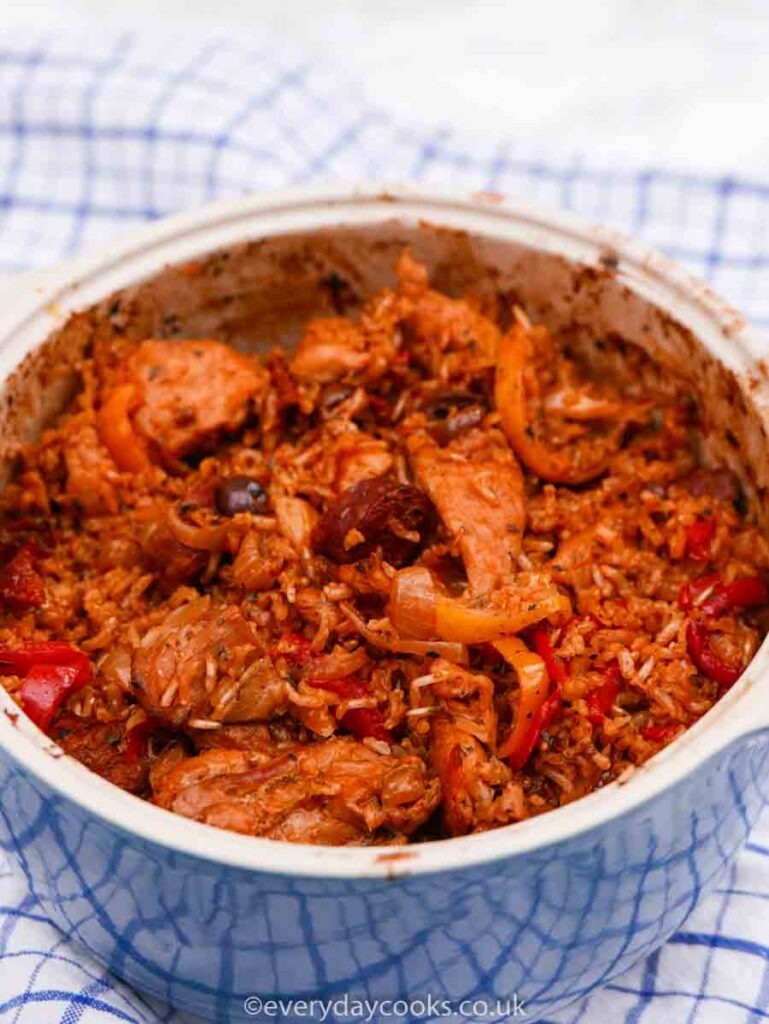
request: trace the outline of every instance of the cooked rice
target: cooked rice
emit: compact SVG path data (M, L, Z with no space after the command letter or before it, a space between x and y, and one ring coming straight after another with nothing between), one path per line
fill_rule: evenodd
M769 573L769 549L754 500L725 468L701 465L703 427L687 384L616 338L600 339L589 360L570 331L553 338L500 294L454 300L429 289L422 269L403 257L398 288L372 299L356 323L340 318L310 323L294 357L277 350L260 361L202 341L144 341L127 308L121 330L92 312L83 316L92 338L79 372L83 386L52 428L22 452L20 474L0 499L2 646L14 648L56 639L88 654L95 677L63 701L49 730L63 748L119 785L167 807L186 813L244 831L308 841L369 843L427 839L492 828L558 807L613 781L625 784L641 764L706 714L753 656L769 624L764 600L724 607L724 593L750 579L759 591ZM521 376L523 433L491 385L503 357L503 329L511 319L531 347ZM129 381L136 391L122 428L139 448L120 453L106 415ZM530 620L477 640L467 623L492 611L509 623L523 604ZM426 573L404 619L398 619L398 589L414 565ZM371 481L385 482L362 512L352 500ZM3 676L5 689L26 708L23 677ZM36 566L21 583L12 561L23 548ZM591 476L571 478L598 451L606 456ZM703 629L710 663L693 648L692 629ZM196 346L213 369L195 379ZM529 661L517 660L509 634L522 638ZM276 811L293 792L298 803Z

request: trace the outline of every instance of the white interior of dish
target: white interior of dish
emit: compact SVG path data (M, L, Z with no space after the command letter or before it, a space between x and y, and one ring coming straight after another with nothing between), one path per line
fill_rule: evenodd
M706 287L643 246L561 214L552 214L484 195L468 199L375 188L244 197L149 226L136 238L95 257L19 279L0 300L0 378L9 381L0 399L0 456L8 466L15 441L33 439L71 395L74 364L91 334L89 321L69 314L97 304L99 318L129 314L129 331L143 337L168 334L168 312L175 314L177 335L220 337L242 347L292 341L308 316L334 312L324 280L334 271L363 299L394 281L393 263L405 244L428 265L438 286L459 292L489 285L511 291L533 318L556 328L566 325L599 335L616 332L688 378L702 399L712 457L732 464L754 497L769 487L769 384L760 339ZM0 715L0 742L16 759L57 790L126 831L194 855L260 870L343 877L378 876L441 870L510 855L557 841L621 814L670 785L737 738L769 726L769 646L765 643L738 685L701 722L632 776L625 785L617 784L539 818L480 835L392 849L316 848L238 836L179 818L111 786L68 757L64 757L22 717L4 692L0 698L9 715ZM179 266L192 258L205 263L204 286ZM200 256L224 247L228 255Z

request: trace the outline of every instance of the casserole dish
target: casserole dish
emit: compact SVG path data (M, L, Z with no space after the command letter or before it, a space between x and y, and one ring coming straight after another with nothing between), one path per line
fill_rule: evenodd
M269 1019L269 1000L341 1000L324 1018L344 1020L354 999L403 1001L404 1018L424 1019L428 998L458 1017L511 1018L517 996L529 1019L541 1017L614 977L675 931L742 842L766 799L762 780L769 748L765 644L737 685L691 730L629 778L548 815L484 834L401 848L302 847L224 833L166 813L113 788L62 753L26 721L5 695L0 725L3 843L21 863L50 918L121 977L171 1004L209 1020ZM0 408L6 471L11 472L14 441L32 439L72 393L72 367L89 339L81 318L69 314L94 304L108 318L117 292L150 337L163 333L163 312L172 306L186 336L270 343L295 337L305 319L326 308L331 275L350 281L355 296L366 297L389 282L396 255L408 245L442 288L460 291L489 278L547 326L617 334L681 372L703 399L712 457L738 471L748 492L762 494L767 482L767 374L758 337L705 287L644 247L560 214L548 214L492 196L461 198L373 188L245 197L161 222L104 254L17 280L8 290L0 323L0 372L7 383ZM194 258L216 269L193 288L182 266ZM280 1015L297 1020L308 1015L297 1009Z

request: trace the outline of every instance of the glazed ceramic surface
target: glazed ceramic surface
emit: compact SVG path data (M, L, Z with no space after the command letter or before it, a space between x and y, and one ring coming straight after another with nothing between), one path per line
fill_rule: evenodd
M522 1002L532 1021L609 980L662 943L683 921L741 844L769 795L769 652L765 643L738 685L698 725L632 776L554 813L483 835L402 848L307 848L230 834L176 817L110 786L53 747L4 696L0 727L0 840L26 874L53 921L128 982L208 1021L275 1020L274 999L281 1020L355 1020L356 1000L381 1001L371 1019L513 1019ZM156 224L110 253L18 280L0 305L0 373L8 382L0 403L4 451L13 439L33 437L72 391L72 366L90 337L71 312L97 303L99 317L130 307L137 332L160 335L170 309L187 335L216 335L245 347L293 338L306 316L329 309L331 282L346 281L350 308L390 280L396 253L408 243L442 287L492 287L516 297L533 317L580 331L621 334L688 376L702 396L716 457L745 468L744 485L754 497L767 487L767 383L759 339L708 290L645 248L567 217L483 196L468 199L372 189L248 197ZM192 291L177 264L194 258L206 264L210 286ZM300 1000L325 1000L310 1013Z

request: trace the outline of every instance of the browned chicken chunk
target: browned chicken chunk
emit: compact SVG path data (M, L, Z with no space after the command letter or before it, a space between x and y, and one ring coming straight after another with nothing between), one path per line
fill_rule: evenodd
M410 339L411 347L420 362L439 378L445 382L467 374L474 375L494 365L501 334L497 325L465 299L455 299L430 288L425 268L414 261L408 253L404 253L398 262L401 302L404 315L404 323Z
M108 781L132 793L144 792L148 786L149 760L145 751L138 751L132 757L126 733L124 722L97 723L71 715L61 717L52 736L65 752Z
M512 781L512 772L496 755L498 722L494 702L494 684L488 676L468 671L439 658L432 667L430 674L419 681L420 685L412 687L411 701L414 708L429 707L433 712L432 719L416 718L412 727L418 738L429 730L430 761L441 781L443 814L446 830L453 835L461 835L479 828L495 827L525 817L524 799L520 785Z
M523 476L516 460L502 436L496 431L473 430L458 438L445 448L441 448L425 433L420 432L410 437L408 445L410 458L417 482L429 495L446 527L453 536L464 561L471 590L477 594L487 593L509 578L518 568L516 559L521 547L526 515Z
M341 318L329 318L311 321L307 326L304 334L296 349L291 364L291 371L297 378L317 383L329 383L364 368L369 363L369 357L365 350L365 340L358 328L348 320Z
M246 721L266 719L285 710L285 683L267 658L253 629L237 606L219 604L204 596L170 612L162 623L146 633L133 653L131 680L137 697L149 713L176 725L186 724L194 728L197 723L232 721Z
M238 352L231 347L215 340L162 340L151 339L141 343L129 361L130 372L140 386L142 402L134 417L137 429L163 456L172 460L208 446L221 436L236 430L242 425L253 405L260 400L267 386L267 374L254 358Z
M211 750L184 760L153 777L154 800L159 805L196 820L246 834L308 843L341 845L403 839L428 818L440 799L440 785L418 757L380 754L352 738L339 738L302 746L265 763L263 755L242 750Z
M101 441L95 425L78 416L69 425L68 438L64 453L67 476L66 491L88 515L100 515L117 512L118 503L113 483L119 471Z

